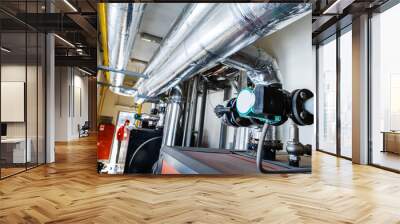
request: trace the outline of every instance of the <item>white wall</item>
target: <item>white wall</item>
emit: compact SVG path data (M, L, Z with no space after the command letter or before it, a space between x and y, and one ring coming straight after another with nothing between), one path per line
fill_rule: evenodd
M202 146L205 147L214 148L218 148L219 146L219 141L221 121L216 116L214 112L214 109L217 105L222 103L224 94L223 91L208 91L206 103L204 122L203 137ZM199 112L199 111L198 111L197 116L198 118Z
M67 141L79 138L78 125L83 125L85 121L88 121L88 78L81 72L78 69L70 67L56 67L55 84L56 88L55 95L55 141Z
M89 107L88 98L88 77L82 76L80 75L84 75L84 74L78 71L79 72L78 74L74 73L74 83L73 81L74 89L72 98L74 99L74 107L73 111L74 111L71 123L72 130L71 131L72 138L76 138L79 136L78 127L77 129L78 124L82 126L85 122L86 121L88 121L88 105ZM75 72L77 71L76 69Z
M68 94L70 81L69 83L68 68L66 67L56 67L55 72L55 125L56 123L55 132L55 141L68 141L68 132L69 132L68 128L67 117L69 116L68 112L69 106L68 100L70 99Z
M202 146L204 147L217 148L219 147L219 140L221 128L221 119L217 118L214 112L214 108L218 105L224 103L223 97L224 95L224 90L217 91L213 91L209 90L207 94L206 106L205 113L204 126ZM226 129L226 136L224 148L229 149L233 149L234 143L234 135L236 128L229 126ZM197 121L196 130L198 130L198 126L200 110L200 106L201 96L198 100L197 115ZM237 91L231 88L229 99L237 96Z
M306 88L312 91L316 94L316 85L315 66L312 45L312 27L311 14L291 24L287 27L265 38L259 40L253 45L264 49L271 55L276 58L282 74L283 87L290 91L301 88ZM304 126L299 128L300 132L300 141L304 144L312 144L315 148L315 125L311 125L309 126ZM282 126L280 132L285 140L288 138L288 122Z

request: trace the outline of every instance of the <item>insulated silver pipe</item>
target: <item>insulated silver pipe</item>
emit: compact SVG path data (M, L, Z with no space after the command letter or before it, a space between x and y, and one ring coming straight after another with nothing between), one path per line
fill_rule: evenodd
M206 80L203 80L202 85L202 90L200 106L199 123L198 134L196 143L196 147L200 147L202 144L203 139L204 125L205 114L207 95L208 89Z
M185 91L186 96L184 110L184 114L183 131L182 146L185 146L187 131L189 120L190 105L191 95L191 90L193 86L193 80L189 80L187 83Z
M158 104L158 108L159 110L158 114L160 119L158 121L156 125L156 128L159 128L164 127L165 119L166 108L167 104L163 102L162 102Z
M181 109L182 93L181 88L177 87L172 88L169 95L169 100L165 116L165 123L163 133L162 145L171 146L175 146L176 141L176 137L178 129L179 121L181 114Z
M164 92L177 84L183 80L186 80L198 72L211 67L227 58L241 49L251 44L258 39L276 31L309 13L311 5L306 3L297 4L291 3L229 3L227 4L216 4L206 16L204 16L195 29L180 43L175 44L175 50L168 57L163 64L154 70L154 74L150 78L145 80L137 86L139 94L152 97ZM142 103L145 99L139 99Z
M219 145L219 148L222 149L226 147L226 143L227 125L223 122L221 122L220 127ZM230 98L231 94L231 89L229 88L225 88L224 91L223 101L225 102L226 101Z
M177 19L171 29L168 33L163 39L157 51L153 56L149 62L143 73L149 76L158 75L154 73L158 67L162 65L179 44L183 41L192 30L196 28L198 23L205 17L216 4L212 3L191 3L186 6L181 14ZM145 79L141 78L135 83L135 88L141 85L144 80ZM133 95L136 96L136 94Z
M277 83L281 84L282 76L279 67L276 60L262 49L254 46L250 45L228 58L222 61L222 64L235 68L242 71L245 71L247 76L255 85L267 85Z
M109 67L116 70L125 70L130 57L130 54L134 44L136 35L139 29L145 7L145 3L110 3L106 4L108 41L109 59ZM117 87L123 85L125 75L120 73L110 72L110 84L114 86L109 88L113 92L121 95L132 96L135 91Z
M187 128L187 132L185 135L185 145L183 146L190 147L192 144L192 142L191 142L196 119L197 106L198 94L198 83L199 77L197 76L193 78L193 83L191 95L190 100L189 110L189 114Z
M235 140L235 145L234 150L237 151L244 151L248 150L248 144L250 137L250 128L242 127L238 127L240 128L236 128L237 133L236 134L237 136Z
M267 139L270 140L275 141L273 140L278 140L278 128L275 126L271 126L268 131L267 134Z
M158 109L157 108L157 104L155 103L151 103L151 111L154 110Z

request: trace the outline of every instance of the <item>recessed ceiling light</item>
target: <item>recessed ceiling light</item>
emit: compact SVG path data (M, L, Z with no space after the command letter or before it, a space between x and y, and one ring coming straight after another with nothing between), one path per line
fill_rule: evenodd
M92 75L93 74L85 70L78 67L78 71L79 70L84 73L88 75Z
M68 5L74 12L78 12L78 11L68 0L64 0L64 3Z
M142 37L141 39L147 42L152 42L152 40Z
M226 78L221 76L220 76L216 78L218 79L216 80L221 81L226 80Z
M356 0L337 0L327 8L322 14L326 15L329 14L342 14L344 9L346 8L354 2Z
M12 51L4 47L1 47L1 49L0 47L1 51L3 51L7 53L10 53Z
M62 37L56 34L53 35L58 38L58 39L62 41L66 44L73 48L75 48L75 45L68 41Z
M162 38L151 34L145 33L140 33L140 38L144 41L157 43L159 44L162 40Z
M147 65L148 63L148 61L141 60L136 58L132 58L130 59L132 63L133 62L144 64Z

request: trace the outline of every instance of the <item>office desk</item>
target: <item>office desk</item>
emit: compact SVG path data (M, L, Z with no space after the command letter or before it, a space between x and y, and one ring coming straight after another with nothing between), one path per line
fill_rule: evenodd
M381 133L383 133L383 148L382 152L390 152L398 154L400 154L400 132L396 131L386 131Z
M30 138L27 138L26 141L28 143L26 149L26 153L25 150L25 138L7 138L5 139L1 139L1 153L2 157L6 160L7 163L20 163L31 162L31 145L32 143Z

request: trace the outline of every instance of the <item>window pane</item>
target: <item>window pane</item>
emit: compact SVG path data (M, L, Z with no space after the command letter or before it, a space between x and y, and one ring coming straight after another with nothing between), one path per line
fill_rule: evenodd
M319 68L318 75L319 73L318 82L318 103L319 107L318 120L319 149L332 153L336 153L336 40L333 40L319 47L318 51L318 62Z
M398 54L400 51L400 29L397 22L400 21L400 3L392 8L380 14L375 15L372 19L372 69L371 86L372 90L371 109L372 123L371 127L372 137L372 163L387 167L394 169L400 170L400 107L399 103L400 89L400 66Z
M341 68L340 77L340 117L341 125L340 123L341 131L341 145L340 149L341 151L341 155L347 157L352 158L352 32L350 31L340 36L340 70Z

